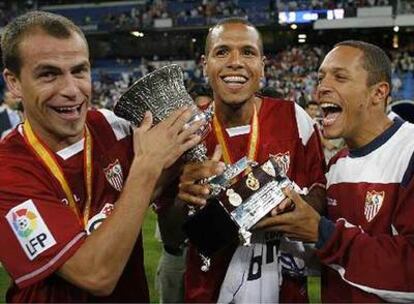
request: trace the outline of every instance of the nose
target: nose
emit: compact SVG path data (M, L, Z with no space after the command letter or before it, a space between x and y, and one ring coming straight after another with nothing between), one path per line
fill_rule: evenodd
M63 77L62 76L61 89L61 95L66 97L67 98L72 100L76 99L80 92L79 83L75 76L69 73Z
M320 79L318 86L317 85L316 95L318 98L318 99L322 97L331 93L332 92L332 88L328 81L326 77L324 77L321 81Z
M233 50L230 54L229 58L227 63L228 67L235 69L239 68L242 66L242 62L240 54L241 53L237 50Z

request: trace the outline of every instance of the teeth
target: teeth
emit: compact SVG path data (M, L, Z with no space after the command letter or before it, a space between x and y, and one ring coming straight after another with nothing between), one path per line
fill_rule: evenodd
M61 112L72 112L78 110L80 106L78 105L76 106L56 107L56 109L55 107L56 111Z
M227 76L222 79L226 82L231 82L244 83L246 82L246 78L245 78L241 76Z
M320 104L320 107L323 109L328 108L332 108L332 107L334 108L339 109L341 108L337 105L333 103L328 102L324 102Z

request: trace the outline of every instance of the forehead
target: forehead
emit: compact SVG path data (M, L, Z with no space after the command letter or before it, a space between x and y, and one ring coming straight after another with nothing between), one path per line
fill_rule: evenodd
M255 28L245 24L239 23L228 23L213 28L210 34L210 49L214 49L212 48L223 45L229 46L236 45L248 45L259 49L259 43L260 39L259 34Z
M342 70L351 72L354 71L365 71L363 67L363 60L364 54L360 49L349 46L337 46L327 54L322 63L319 70L322 71L327 71L335 69L336 70Z
M48 61L61 60L65 61L76 60L81 60L88 59L89 55L87 44L85 40L76 32L72 32L71 36L64 38L57 38L52 36L41 30L37 30L25 35L22 39L19 45L19 51L23 67L26 64L39 64L43 61ZM33 47L38 46L40 47Z

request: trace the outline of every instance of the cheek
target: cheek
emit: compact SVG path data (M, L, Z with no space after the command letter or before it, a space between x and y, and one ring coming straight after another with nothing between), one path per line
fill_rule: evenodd
M86 80L81 80L78 84L78 86L80 90L83 94L84 95L90 97L92 93L92 87L91 80L89 79L84 79Z

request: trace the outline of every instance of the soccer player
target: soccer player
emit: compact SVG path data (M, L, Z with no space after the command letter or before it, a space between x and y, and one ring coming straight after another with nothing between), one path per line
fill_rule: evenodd
M414 302L414 222L412 218L414 211L414 125L396 118L390 121L385 112L386 102L391 90L391 63L385 52L375 45L360 41L346 41L337 44L327 55L320 66L317 96L323 111L323 131L326 138L344 137L348 147L337 154L331 161L327 175L327 217L322 217L311 209L295 192L287 189L287 193L297 206L293 211L263 220L259 226L284 231L287 236L317 243L318 252L322 265L322 302L351 302L366 303L393 302Z
M23 100L26 117L25 122L10 133L0 146L0 231L0 259L13 281L5 299L9 302L149 302L143 263L141 228L145 212L162 173L173 164L182 153L201 139L193 134L198 127L197 123L182 131L191 114L189 110L181 109L153 128L152 115L147 113L140 127L133 131L130 125L107 110L88 111L91 94L91 80L88 45L82 31L69 20L59 15L33 11L20 16L9 24L2 33L3 75L10 91Z
M313 122L301 107L292 102L256 95L260 88L260 78L264 76L264 60L262 40L256 28L246 20L239 18L232 18L221 21L210 30L206 40L204 60L204 72L208 79L213 90L215 113L212 130L206 140L209 155L213 155L212 160L202 163L186 164L180 183L179 198L190 204L203 205L209 192L208 186L195 183L196 181L223 172L220 152L214 152L216 145L221 145L224 163L233 163L245 156L258 162L263 162L273 155L289 177L296 181L299 186L308 188L315 199L315 204L324 194L325 181L324 172L324 159L317 131ZM232 290L232 286L222 286L229 264L238 244L233 244L212 256L210 270L206 272L201 271L202 260L195 249L190 243L185 281L185 293L187 302L216 302L220 294L220 290ZM275 302L279 300L289 302L307 302L307 295L303 261L295 258L285 251L279 259L284 270L283 284L279 298L279 281L276 277L263 283L261 272L254 273L251 280L245 285L258 286L254 291L258 297L239 297L238 291L234 289L235 297L227 301L237 300L258 302L268 300ZM263 272L267 266L278 264L278 258L274 249L276 239L269 238L262 244L269 249L266 253L250 257L249 262L244 265L245 273L237 277L233 281L249 277L249 266L263 265Z

